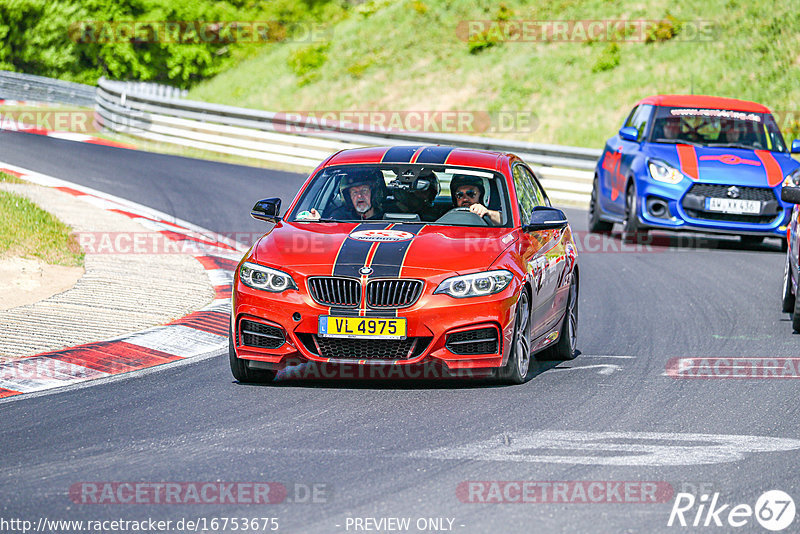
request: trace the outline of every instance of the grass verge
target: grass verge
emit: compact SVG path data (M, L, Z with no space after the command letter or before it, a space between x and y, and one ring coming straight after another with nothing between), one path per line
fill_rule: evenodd
M0 258L21 257L38 259L50 264L69 266L83 266L84 255L70 228L51 214L43 210L26 198L9 192L0 191ZM1 173L0 181L8 182L21 181L15 177Z

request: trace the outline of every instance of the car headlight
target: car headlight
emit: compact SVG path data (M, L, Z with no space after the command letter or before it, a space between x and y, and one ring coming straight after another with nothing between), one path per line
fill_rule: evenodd
M487 272L458 276L449 278L441 282L433 294L443 293L455 298L462 298L488 295L500 292L508 286L513 277L512 273L506 270L496 270Z
M247 286L256 289L274 292L281 292L288 289L296 289L297 287L291 276L281 271L249 262L246 262L241 265L240 272L240 280Z
M657 181L672 184L676 184L683 180L684 176L679 170L664 162L656 160L650 160L648 163L648 168L650 176Z
M782 187L796 187L800 186L800 168L793 170L793 172L786 176L783 182Z

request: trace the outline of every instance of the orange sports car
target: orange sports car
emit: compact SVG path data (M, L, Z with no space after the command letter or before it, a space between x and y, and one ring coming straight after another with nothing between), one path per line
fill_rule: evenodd
M232 375L241 382L271 381L282 368L302 362L361 367L376 366L407 370L420 364L438 366L450 375L485 374L507 383L522 383L527 379L531 356L542 359L571 359L576 353L579 277L576 249L565 213L552 207L535 173L517 155L440 146L401 146L342 150L323 161L304 184L284 215L280 216L280 198L257 201L250 215L273 224L242 258L233 280L230 351Z

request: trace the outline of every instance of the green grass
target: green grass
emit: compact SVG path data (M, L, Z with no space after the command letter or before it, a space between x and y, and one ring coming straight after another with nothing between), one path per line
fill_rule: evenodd
M52 215L25 198L11 193L0 191L0 258L17 257L36 258L50 264L70 266L82 266L84 256L75 237L71 233L71 229ZM5 175L1 177L5 181Z
M0 182L7 183L13 183L17 184L24 183L24 181L17 177L7 173L0 171Z
M616 130L637 99L654 94L691 92L758 101L775 110L800 110L800 13L794 1L738 0L648 0L613 2L605 0L565 0L539 5L514 0L499 4L486 0L372 0L356 7L334 25L327 43L269 44L251 57L191 90L189 98L275 111L336 110L444 110L533 112L538 120L535 128L482 134L538 142L598 147ZM599 20L642 19L663 21L650 42L504 42L490 34L469 43L455 33L459 22L470 20ZM685 39L689 21L712 21L715 32L713 40L693 41ZM781 124L789 139L800 136L800 114L795 112L794 121Z

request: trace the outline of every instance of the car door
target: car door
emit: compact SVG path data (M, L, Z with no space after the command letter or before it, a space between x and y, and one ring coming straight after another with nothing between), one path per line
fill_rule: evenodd
M547 230L532 232L523 232L520 242L521 254L531 281L532 291L532 331L534 339L548 332L552 325L557 319L558 304L564 297L559 294L559 282L563 277L562 271L566 263L565 256L563 230ZM523 226L529 221L534 207L551 205L534 174L527 166L518 161L512 169Z
M603 184L602 191L604 199L603 208L612 213L622 216L625 212L625 187L630 169L636 157L640 156L642 143L647 135L654 106L647 104L643 104L634 108L622 127L634 127L638 132L637 141L630 141L623 139L618 135L610 139L606 146L602 167L603 173Z

